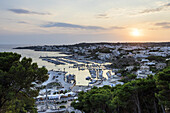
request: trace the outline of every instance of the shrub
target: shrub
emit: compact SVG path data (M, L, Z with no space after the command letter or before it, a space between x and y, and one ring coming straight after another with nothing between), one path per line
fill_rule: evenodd
M73 110L71 113L75 113Z
M62 106L59 107L61 108L66 108L66 107L62 105Z

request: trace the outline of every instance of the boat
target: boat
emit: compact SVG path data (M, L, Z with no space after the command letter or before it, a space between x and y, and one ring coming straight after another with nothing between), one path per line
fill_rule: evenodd
M51 109L48 109L44 112L47 113L52 113L63 112L67 109L64 108L62 109L53 109L55 110Z
M94 73L92 73L91 76L92 78L96 78L96 74Z
M96 76L96 70L94 69L90 69L89 71L92 78L96 78L97 74Z
M73 80L74 81L75 79L75 75L74 74L70 74L66 76L67 82L69 83Z
M75 64L74 63L73 68L77 68L77 64Z
M84 70L86 69L82 67L78 67L78 70Z
M109 70L106 74L108 77L109 78L111 78L111 72Z
M89 84L93 84L98 81L94 79L93 78L91 82L89 82Z

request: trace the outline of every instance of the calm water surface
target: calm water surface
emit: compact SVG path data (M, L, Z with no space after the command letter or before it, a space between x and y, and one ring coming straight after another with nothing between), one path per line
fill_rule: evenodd
M27 57L28 59L28 57L33 59L33 62L38 62L36 63L40 66L39 67L45 66L48 70L64 70L65 67L65 71L69 73L66 74L75 74L76 76L77 85L88 85L88 82L90 82L84 79L88 76L90 76L89 71L87 69L82 71L80 71L76 68L69 68L69 66L74 66L71 64L61 65L57 65L44 61L38 58L41 56L68 56L64 54L58 54L61 52L48 52L40 51L36 51L25 49L11 49L13 48L21 46L29 46L27 45L0 45L0 52L15 52L22 55L22 57ZM109 70L104 70L104 77L106 77L106 72Z

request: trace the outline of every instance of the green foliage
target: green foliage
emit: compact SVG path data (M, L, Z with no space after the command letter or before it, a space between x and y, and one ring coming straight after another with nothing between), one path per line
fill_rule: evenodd
M135 67L131 70L133 71L137 71L139 68L139 66L133 66Z
M160 70L156 69L156 67L150 66L150 70L155 73L159 71Z
M100 49L99 52L104 53L112 53L109 48L103 48L105 49Z
M111 98L111 87L105 86L101 88L95 88L97 87L91 88L93 89L87 92L88 93L80 92L79 94L78 103L74 102L71 105L75 107L77 109L83 110L84 111L88 113L92 113L102 111L100 110L105 110L105 112L108 108L108 102Z
M167 68L163 70L164 71L158 73L158 75L157 73L155 77L156 81L157 87L159 90L157 94L156 95L159 99L159 104L164 106L170 109L170 67Z
M97 48L91 51L88 52L94 53L98 52L103 53L112 53L109 48L101 48L103 49L99 48Z
M63 105L61 106L59 107L61 108L67 108Z
M61 101L61 103L67 103L67 101Z
M130 74L126 76L131 80L136 78L138 76L134 74Z
M69 91L66 90L62 92L64 93L63 94L67 93Z
M130 81L136 79L137 75L133 74L129 74L122 79L120 80L125 83Z
M13 62L18 61L19 61L19 60L21 56L22 55L16 54L18 53L6 52L2 52L4 53L0 53L0 70L7 71L9 70L13 63Z
M134 50L124 50L129 53L130 51L132 53Z
M122 69L120 70L116 73L121 73L121 76L126 76L130 74L131 73L127 70Z
M75 113L73 110L71 113Z
M118 59L113 61L111 65L111 67L116 68L122 69L128 66L133 66L131 65L135 66L139 65L138 64L133 57L129 57L127 58L118 58Z
M38 85L37 84L41 83L47 80L48 78L47 71L44 67L40 68L37 67L39 66L35 63L32 63L32 59L28 58L24 58L20 60L21 55L14 53L0 53L0 99L0 112L4 112L2 113L9 112L13 112L11 113L20 112L24 112L22 113L29 112L36 112L35 105L35 100L32 98L37 96L40 88L36 86Z
M78 99L71 103L71 107L72 106L76 109L82 110L86 113L97 113L101 112L110 113L160 113L164 112L162 108L166 109L164 108L170 109L170 66L166 69L154 76L150 75L145 79L137 79L128 82L123 85L118 85L115 87L103 86L105 87L99 88L95 87L93 88L89 91L85 93L86 92L80 92L78 96ZM131 74L126 76L128 77L126 78L133 79L137 76L136 75Z
M153 61L154 60L158 62L165 62L165 60L166 58L159 56L150 56L146 58L151 61Z
M167 66L170 66L170 60L167 60L166 62Z

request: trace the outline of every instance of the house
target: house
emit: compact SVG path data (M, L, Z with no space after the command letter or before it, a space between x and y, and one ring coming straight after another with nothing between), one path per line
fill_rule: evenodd
M119 56L120 54L120 52L116 50L113 50L112 52L113 56Z
M149 66L142 66L141 65L140 70L145 71L149 71Z
M144 63L144 65L153 66L155 66L155 62L146 62L148 63Z
M137 78L146 78L148 74L149 75L153 74L152 71L149 71L139 70L136 72Z
M142 59L141 62L149 62L149 60L147 59Z
M142 66L139 68L141 69L136 72L137 78L146 78L147 76L148 75L152 75L150 74L154 75L154 73L151 73L153 72L149 70L149 66Z
M134 66L128 66L124 69L130 71L134 69Z
M123 75L120 73L115 74L119 77L121 77Z
M156 69L162 69L166 67L166 63L160 63L156 64Z
M113 55L109 53L99 53L98 56L99 59L104 60L109 60L113 58Z
M137 54L133 57L136 58L145 58L149 56L147 55L141 54Z

